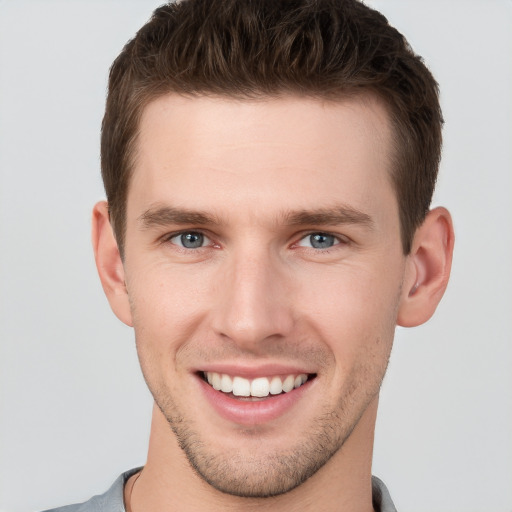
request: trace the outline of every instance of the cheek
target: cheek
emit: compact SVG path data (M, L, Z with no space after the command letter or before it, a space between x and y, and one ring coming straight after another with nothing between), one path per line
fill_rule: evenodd
M138 355L145 378L150 381L155 379L159 375L167 375L180 370L175 360L178 353L196 333L204 311L204 303L206 299L205 282L189 272L172 272L161 267L145 265L143 273L128 274L127 285L130 301Z
M397 264L384 264L376 259L378 263L368 260L352 264L346 262L337 266L315 265L294 268L279 275L286 293L275 298L277 307L283 309L296 320L293 336L297 338L312 338L321 343L331 352L341 365L349 365L366 351L384 353L392 340L395 324L398 292L399 270ZM144 272L127 272L127 285L130 299L139 355L148 365L167 366L162 371L177 370L176 357L191 344L190 340L207 339L213 340L209 322L215 309L221 306L218 298L226 284L220 276L224 275L218 267L205 265L176 267L160 263L147 264L138 266Z
M400 287L400 281L399 272L382 268L373 269L364 265L345 265L315 272L305 275L296 287L296 291L301 297L298 301L313 315L318 315L334 321L349 318L359 318L364 317L372 322L378 322L380 318L389 318L390 311L394 311Z
M393 270L370 272L367 267L336 268L329 272L318 273L308 282L301 283L299 290L301 313L329 345L339 364L347 365L365 352L384 355L390 350L394 333L400 290L399 272Z
M201 303L208 294L208 288L204 273L185 268L173 268L164 264L156 264L139 266L145 271L131 274L127 285L135 322L149 329L157 331L179 330L195 316L201 310Z

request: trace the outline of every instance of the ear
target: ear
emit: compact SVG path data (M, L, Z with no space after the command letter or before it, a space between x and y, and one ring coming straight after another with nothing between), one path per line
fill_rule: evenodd
M96 204L93 210L92 225L92 241L97 269L103 288L112 309L115 314L121 321L129 326L133 326L129 300L125 282L124 269L117 243L110 222L107 202L103 201Z
M413 241L411 253L407 256L406 271L402 295L397 318L397 324L406 327L411 327L419 325L427 321L434 313L446 289L450 274L454 242L453 222L449 213L445 208L440 207L432 210L428 213L422 225L417 229Z

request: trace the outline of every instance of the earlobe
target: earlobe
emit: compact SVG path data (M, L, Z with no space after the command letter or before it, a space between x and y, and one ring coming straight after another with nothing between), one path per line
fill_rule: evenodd
M451 268L454 240L453 226L450 214L445 208L435 208L428 213L423 223L416 231L411 252L408 256L406 272L397 320L397 324L406 327L411 327L419 325L427 321L434 313L447 287Z
M92 220L92 241L97 269L103 288L111 307L113 311L120 320L127 325L132 326L132 320L130 306L124 278L124 269L116 240L110 223L107 203L104 201L98 203L94 206Z

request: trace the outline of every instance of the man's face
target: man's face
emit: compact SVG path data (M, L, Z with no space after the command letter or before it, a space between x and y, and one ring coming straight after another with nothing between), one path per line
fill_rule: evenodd
M235 495L260 496L284 493L303 482L333 457L366 415L373 413L392 343L406 260L402 253L397 202L390 180L391 135L385 108L372 98L328 102L292 97L254 101L239 101L223 98L190 98L168 95L149 103L142 116L134 172L128 196L124 270L138 352L144 376L155 399L196 471L215 488Z

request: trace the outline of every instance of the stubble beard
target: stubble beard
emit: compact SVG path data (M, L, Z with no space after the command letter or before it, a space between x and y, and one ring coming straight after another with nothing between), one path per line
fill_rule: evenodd
M381 338L375 340L373 350L380 346L374 353L369 346L368 352L350 372L336 402L325 405L323 410L305 430L302 436L292 447L271 453L265 452L248 455L224 450L217 453L204 440L192 421L183 414L173 395L163 381L153 386L150 377L153 373L150 369L154 361L145 357L136 337L138 355L144 377L156 403L169 425L194 472L204 481L220 492L242 498L269 498L287 493L298 487L320 470L343 447L372 401L377 398L388 366L393 341L398 299L389 326L389 331ZM318 352L313 351L310 355L311 360Z
M333 428L332 422L338 423L339 419L331 414L319 420L315 432L307 436L291 450L271 454L266 453L262 456L256 453L251 457L237 453L223 453L215 454L201 439L200 435L181 417L169 416L162 410L191 466L198 476L214 488L222 493L245 498L268 498L286 493L299 486L319 470L337 451L342 445L349 432L344 435Z
M227 452L216 453L204 442L191 421L185 419L172 399L169 393L160 393L154 394L155 401L167 421L192 468L199 477L220 492L243 498L269 498L287 493L304 483L328 462L344 445L369 405L378 395L381 383L387 367L388 358L381 368L360 368L354 372L357 376L341 395L334 410L325 410L304 433L294 446L280 451L257 453L251 455Z

